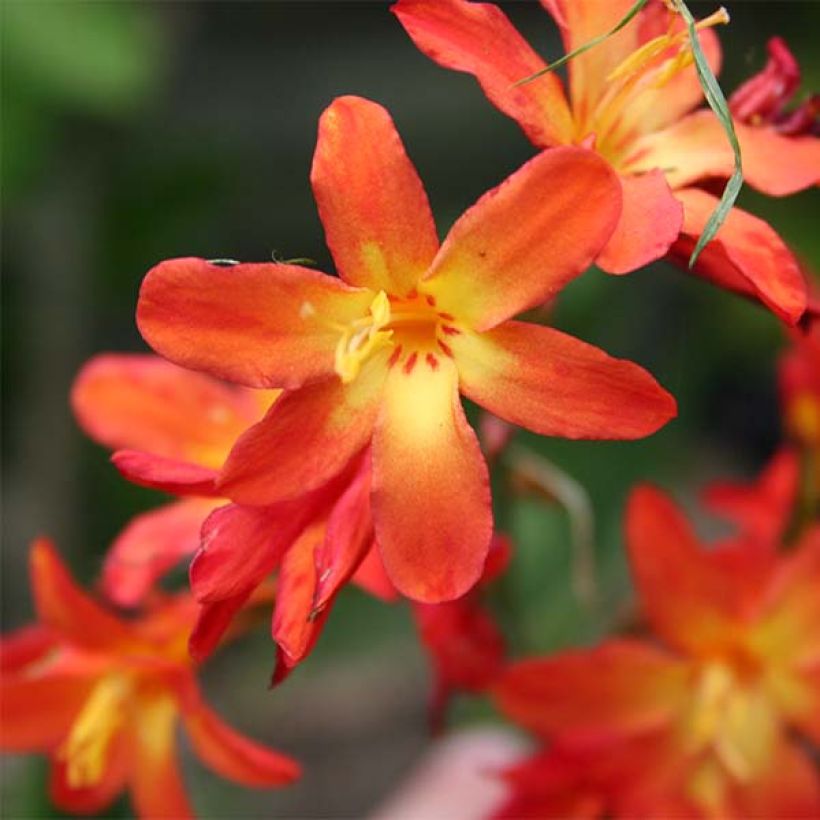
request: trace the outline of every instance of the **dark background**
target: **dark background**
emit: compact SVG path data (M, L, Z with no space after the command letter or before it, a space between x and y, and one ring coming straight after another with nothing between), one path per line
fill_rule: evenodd
M32 614L24 562L28 543L37 533L51 535L81 579L92 580L106 546L130 516L161 499L119 480L104 451L83 438L72 419L66 399L73 376L87 357L104 350L145 350L132 318L142 274L162 258L186 255L254 260L308 256L332 271L307 180L319 114L336 95L355 93L388 106L424 181L442 234L463 209L534 153L516 125L489 106L472 78L440 69L416 50L383 2L37 2L2 0L3 535L2 613L6 630ZM571 593L568 577L570 536L562 509L502 493L498 499L498 522L517 538L516 563L493 601L517 653L590 641L607 630L629 598L621 546L620 520L627 489L638 480L658 481L686 502L709 477L752 474L768 456L780 437L773 366L783 335L776 319L761 309L659 264L625 278L612 278L593 270L569 286L552 321L560 328L647 367L679 398L680 417L652 439L628 444L580 443L519 437L583 485L592 501L604 604L600 615L587 612ZM265 689L274 654L265 630L220 655L204 672L214 703L232 722L302 758L308 773L302 783L282 792L252 793L186 764L194 800L204 816L359 816L386 795L424 750L427 675L406 608L381 606L353 590L344 595L312 660L273 694ZM767 36L784 34L802 63L805 89L818 88L818 2L728 2L733 24L719 32L726 52L722 83L727 92L764 63ZM744 190L741 203L769 220L808 262L818 265L817 192L775 201ZM6 817L54 816L43 796L43 761L17 758L5 762L2 805ZM535 1L504 4L529 41L547 58L562 52L552 23ZM456 705L456 720L486 719L486 707L467 700ZM701 16L717 5L692 3Z

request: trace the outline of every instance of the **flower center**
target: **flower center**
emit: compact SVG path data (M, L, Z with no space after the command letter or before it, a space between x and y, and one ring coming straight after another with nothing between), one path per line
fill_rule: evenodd
M103 678L97 683L72 726L68 737L57 751L58 758L66 762L68 785L75 789L92 787L99 782L103 774L109 745L124 719L124 702L132 692L132 685L127 677L117 674L112 674Z
M408 374L420 362L433 369L437 369L440 356L452 357L452 352L446 341L447 337L461 332L453 325L453 315L436 310L434 297L414 292L403 298L389 296L381 290L373 299L366 316L340 327L341 334L335 350L335 370L345 384L355 379L364 363L377 351L386 347L393 348L388 363L390 367L401 365Z

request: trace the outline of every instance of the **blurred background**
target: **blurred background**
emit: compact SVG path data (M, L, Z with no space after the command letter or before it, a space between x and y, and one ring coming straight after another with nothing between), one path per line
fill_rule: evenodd
M39 533L54 537L78 577L92 581L106 546L131 515L161 501L160 495L131 486L117 476L105 451L82 438L66 400L73 375L97 351L146 350L132 319L140 279L157 260L185 255L253 261L306 256L332 271L308 181L318 115L335 96L354 92L388 106L426 186L441 234L466 207L534 153L514 123L490 107L472 78L440 69L417 51L383 2L65 2L2 0L3 523L2 628L14 628L32 616L25 565L28 542ZM592 504L602 606L591 612L576 600L569 581L571 530L561 506L501 491L497 499L497 523L515 538L516 558L491 600L516 655L593 641L621 617L630 599L619 524L627 491L639 479L661 483L688 505L708 478L753 475L780 439L773 369L783 333L772 315L661 263L625 278L591 271L567 288L552 318L557 327L649 368L679 400L680 417L650 440L626 444L564 442L519 435L517 441L546 457L587 491ZM343 594L313 657L276 691L267 691L274 650L265 629L218 655L205 669L205 685L216 707L235 725L299 757L305 763L305 780L288 790L255 794L186 763L186 779L202 816L361 816L385 798L419 758L427 744L425 709L431 681L406 607L382 605L353 590ZM724 88L728 91L765 63L765 41L770 34L783 34L802 63L805 89L818 89L820 3L727 1L733 24L719 32L725 46ZM744 190L740 204L764 217L816 268L820 262L816 191L777 201ZM16 758L4 760L2 812L7 817L55 817L44 796L45 766L41 760ZM553 24L535 1L502 4L528 39L547 58L562 53ZM452 713L454 722L493 720L481 699L462 698ZM715 4L690 3L699 17ZM124 800L116 812L130 816Z

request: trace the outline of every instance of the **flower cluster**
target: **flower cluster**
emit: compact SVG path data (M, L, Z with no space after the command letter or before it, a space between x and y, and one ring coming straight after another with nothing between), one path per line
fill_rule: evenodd
M820 814L820 787L814 762L820 733L820 327L801 265L766 221L734 207L690 272L760 303L782 321L791 343L779 369L786 442L755 484L711 485L704 503L733 526L732 536L707 546L666 494L646 484L632 490L625 515L625 542L640 605L629 637L612 637L595 647L509 662L505 638L483 591L505 572L515 550L493 521L490 468L502 470L512 427L566 439L634 440L652 435L677 415L676 400L645 369L523 314L549 302L592 265L624 275L662 257L684 266L718 203L710 183L731 175L735 159L718 118L706 107L689 34L674 2L649 2L625 26L569 61L568 91L496 5L465 0L398 0L391 9L419 49L442 66L474 75L491 103L518 123L535 147L533 158L466 209L440 241L423 185L385 108L355 95L336 98L321 115L310 178L336 275L291 262L238 263L189 257L161 261L142 281L136 312L138 329L155 354L99 354L81 368L70 394L76 420L128 480L176 498L129 521L106 553L95 599L75 585L47 540L31 546L31 582L38 622L2 638L2 745L49 755L53 803L78 814L102 810L126 788L140 817L191 814L177 766L175 731L181 721L195 752L211 769L245 786L279 786L298 778L297 763L229 729L205 703L196 679L200 665L225 642L238 639L270 608L276 685L309 656L340 593L351 582L384 603L406 600L434 673L430 722L441 729L454 692L488 692L502 715L536 734L539 750L502 776L509 792L501 817L788 817ZM780 197L817 185L820 174L816 97L789 107L801 80L797 62L782 39L769 41L769 63L728 99L749 185ZM542 0L571 52L618 27L632 0ZM698 45L716 72L722 59L715 27L729 21L723 9L698 22ZM479 440L461 398L483 407L493 441ZM162 592L170 571L190 559L190 591Z

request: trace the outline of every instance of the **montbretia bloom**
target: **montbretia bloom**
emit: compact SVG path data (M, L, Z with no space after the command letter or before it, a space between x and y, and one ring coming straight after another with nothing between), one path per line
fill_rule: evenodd
M205 764L224 777L249 787L271 787L290 783L299 776L299 767L292 759L260 745L229 728L205 703L196 681L196 669L187 652L187 640L197 608L189 595L155 600L138 619L122 620L76 587L50 543L40 539L32 546L30 559L33 590L39 623L3 636L0 645L3 675L0 679L0 742L4 751L46 753L51 761L50 793L54 803L63 810L81 814L98 813L110 805L127 788L138 816L186 818L193 815L178 768L176 735L181 722L195 753Z
M675 414L675 402L644 370L552 329L510 320L515 315L550 298L590 264L612 232L621 210L620 186L606 162L587 150L568 146L534 158L460 217L440 246L425 192L386 110L360 97L337 98L321 117L311 179L328 241L341 279L291 264L241 264L226 268L195 258L164 261L148 273L141 288L137 318L142 335L156 351L177 363L253 387L281 387L287 389L263 420L240 437L219 477L218 489L239 504L261 506L293 499L328 482L368 445L372 451L372 507L375 536L390 578L404 595L430 603L457 598L474 584L482 570L493 532L488 475L475 435L461 410L459 391L504 419L542 434L578 438L636 439L654 432Z
M648 486L633 491L627 511L627 546L643 613L654 633L652 640L612 639L593 649L575 650L512 664L494 690L502 712L541 736L560 755L582 767L584 779L594 794L606 796L607 812L597 808L593 816L727 817L816 817L820 811L820 782L808 745L820 742L820 526L808 527L787 555L753 550L746 561L741 543L704 550L681 513L665 496Z
M659 1L649 3L622 31L569 61L569 96L557 75L549 73L523 84L518 83L547 67L496 5L458 0L401 0L391 7L419 49L441 65L475 75L492 104L516 121L539 149L572 144L586 146L607 160L617 172L625 200L619 224L595 262L609 273L626 273L668 253L679 262L688 258L718 200L693 184L715 177L727 177L733 172L733 152L717 118L710 110L694 110L704 98L693 64L691 48L682 20ZM784 110L799 81L798 67L781 40L770 46L775 64L738 90L730 102L743 155L744 177L751 186L779 197L815 185L820 177L820 145L812 130L816 127L816 100L791 116ZM735 207L716 237L704 250L694 271L722 286L758 299L789 324L798 321L806 306L805 282L795 259L768 224ZM561 31L568 52L611 30L626 14L634 0L540 0ZM700 43L713 69L719 68L720 48L712 26L729 21L723 9L698 23Z
M179 367L154 355L105 353L93 357L80 370L71 388L71 405L80 426L95 442L114 449L113 462L127 478L140 484L170 492L183 498L134 517L112 544L106 555L101 581L106 597L122 606L138 605L157 579L198 548L202 523L214 509L229 502L216 491L215 479L237 437L261 418L280 392L243 389Z

